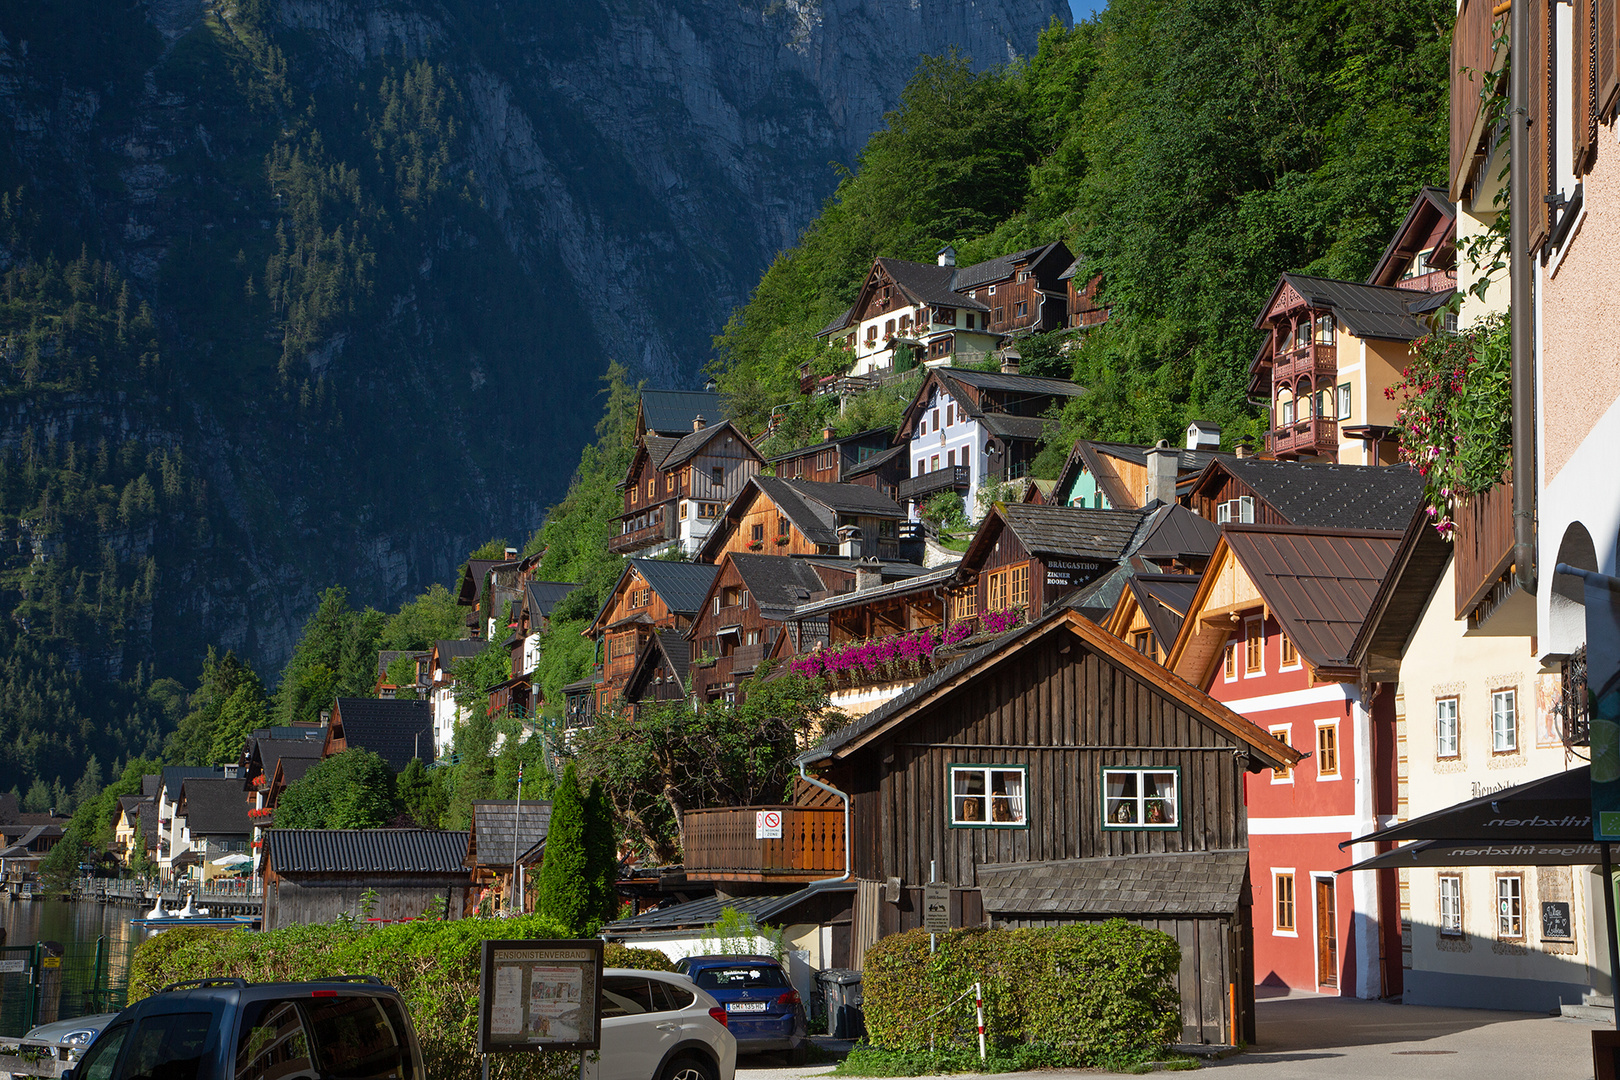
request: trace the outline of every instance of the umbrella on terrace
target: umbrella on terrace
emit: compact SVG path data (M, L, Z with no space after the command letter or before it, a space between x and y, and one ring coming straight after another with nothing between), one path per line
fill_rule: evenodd
M231 853L213 861L212 864L219 867L237 867L249 864L253 861L251 856L240 853Z

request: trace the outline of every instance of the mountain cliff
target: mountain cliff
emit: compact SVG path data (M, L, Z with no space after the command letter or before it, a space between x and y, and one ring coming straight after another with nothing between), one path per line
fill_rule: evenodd
M522 538L561 494L598 410L590 401L609 357L658 384L692 384L724 319L819 208L924 54L957 49L991 65L1033 48L1038 30L1067 11L1063 0L575 0L565 5L468 0L20 0L0 7L0 591L7 662L0 670L0 788L35 775L75 778L88 745L106 762L151 748L173 706L172 688L153 695L153 676L191 673L210 642L277 669L322 586L341 581L361 601L387 605L451 573L460 554L492 532Z

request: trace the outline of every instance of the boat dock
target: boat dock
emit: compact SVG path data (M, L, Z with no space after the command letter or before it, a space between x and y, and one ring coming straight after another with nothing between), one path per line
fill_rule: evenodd
M190 897L195 912L205 910L209 916L219 919L262 915L263 905L262 889L254 890L248 882L167 885L129 880L82 878L75 883L69 899L129 907L143 914L153 909L160 899L167 912L184 908ZM48 894L26 883L7 883L5 888L10 901L27 901L46 898Z

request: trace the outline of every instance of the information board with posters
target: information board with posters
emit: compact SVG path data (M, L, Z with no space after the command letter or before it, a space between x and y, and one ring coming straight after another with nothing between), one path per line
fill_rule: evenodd
M530 940L483 942L479 1029L480 1053L546 1050L586 1051L600 1048L600 992L604 944L599 940Z

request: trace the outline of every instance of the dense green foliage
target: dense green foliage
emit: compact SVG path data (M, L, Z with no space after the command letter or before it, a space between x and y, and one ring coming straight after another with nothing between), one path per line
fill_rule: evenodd
M88 792L79 802L62 838L41 863L40 872L42 880L49 886L61 887L80 874L80 867L86 865L102 869L114 868L116 856L112 849L120 796L141 794L143 775L157 772L162 766L158 761L140 758L129 761L117 779L98 792Z
M565 930L568 937L590 937L617 914L617 869L611 816L598 784L592 783L590 792L582 792L574 762L568 762L552 794L552 812L546 838L545 856L539 872L537 909L541 915Z
M287 787L280 797L274 816L274 827L294 829L353 829L376 828L388 824L398 811L398 798L395 775L385 760L372 751L354 747L321 761Z
M370 974L401 991L424 1052L427 1075L437 1080L475 1080L480 1075L477 1036L481 941L554 937L556 928L541 916L512 919L423 920L374 928L352 919L330 924L290 927L264 933L233 930L176 929L149 938L136 949L130 967L130 1000L139 1000L176 981L214 976L238 976L251 982L300 981L346 974ZM578 1054L494 1054L490 1074L498 1080L565 1080L578 1074ZM664 953L609 944L605 956L606 966L668 971L674 967Z
M584 775L601 782L623 837L661 863L679 859L681 815L687 808L773 804L784 800L794 771L793 756L817 732L834 730L845 718L829 708L825 684L793 673L766 680L767 665L739 688L740 704L718 700L693 708L684 701L643 705L633 719L624 711L598 717L594 726L577 732L569 745Z
M734 416L760 430L774 405L796 400L799 364L836 365L810 336L851 301L875 255L930 261L939 245L955 243L959 265L1061 237L1082 260L1084 274L1101 274L1114 319L1088 335L1061 370L1092 390L1064 410L1062 445L1076 435L1146 441L1174 435L1192 415L1220 422L1233 436L1255 431L1258 421L1245 400L1246 368L1257 344L1251 322L1279 273L1287 269L1354 279L1366 274L1419 188L1445 174L1449 7L1434 0L1279 3L1274 0L1116 0L1090 22L1048 30L1028 63L978 75L952 57L926 63L817 221L775 263L717 341L716 373ZM802 423L793 434L807 441L816 429ZM1050 474L1062 457L1052 454L1041 465Z
M981 982L989 1039L997 1048L1036 1043L1058 1058L1046 1064L1087 1065L1159 1050L1181 1032L1179 997L1173 982L1180 966L1180 946L1168 935L1118 920L1102 923L1024 930L959 930L940 936L931 955L928 934L920 929L883 938L866 952L862 991L868 1037L877 1048L910 1052L972 1041L974 1029L973 1001L958 996L975 982Z

